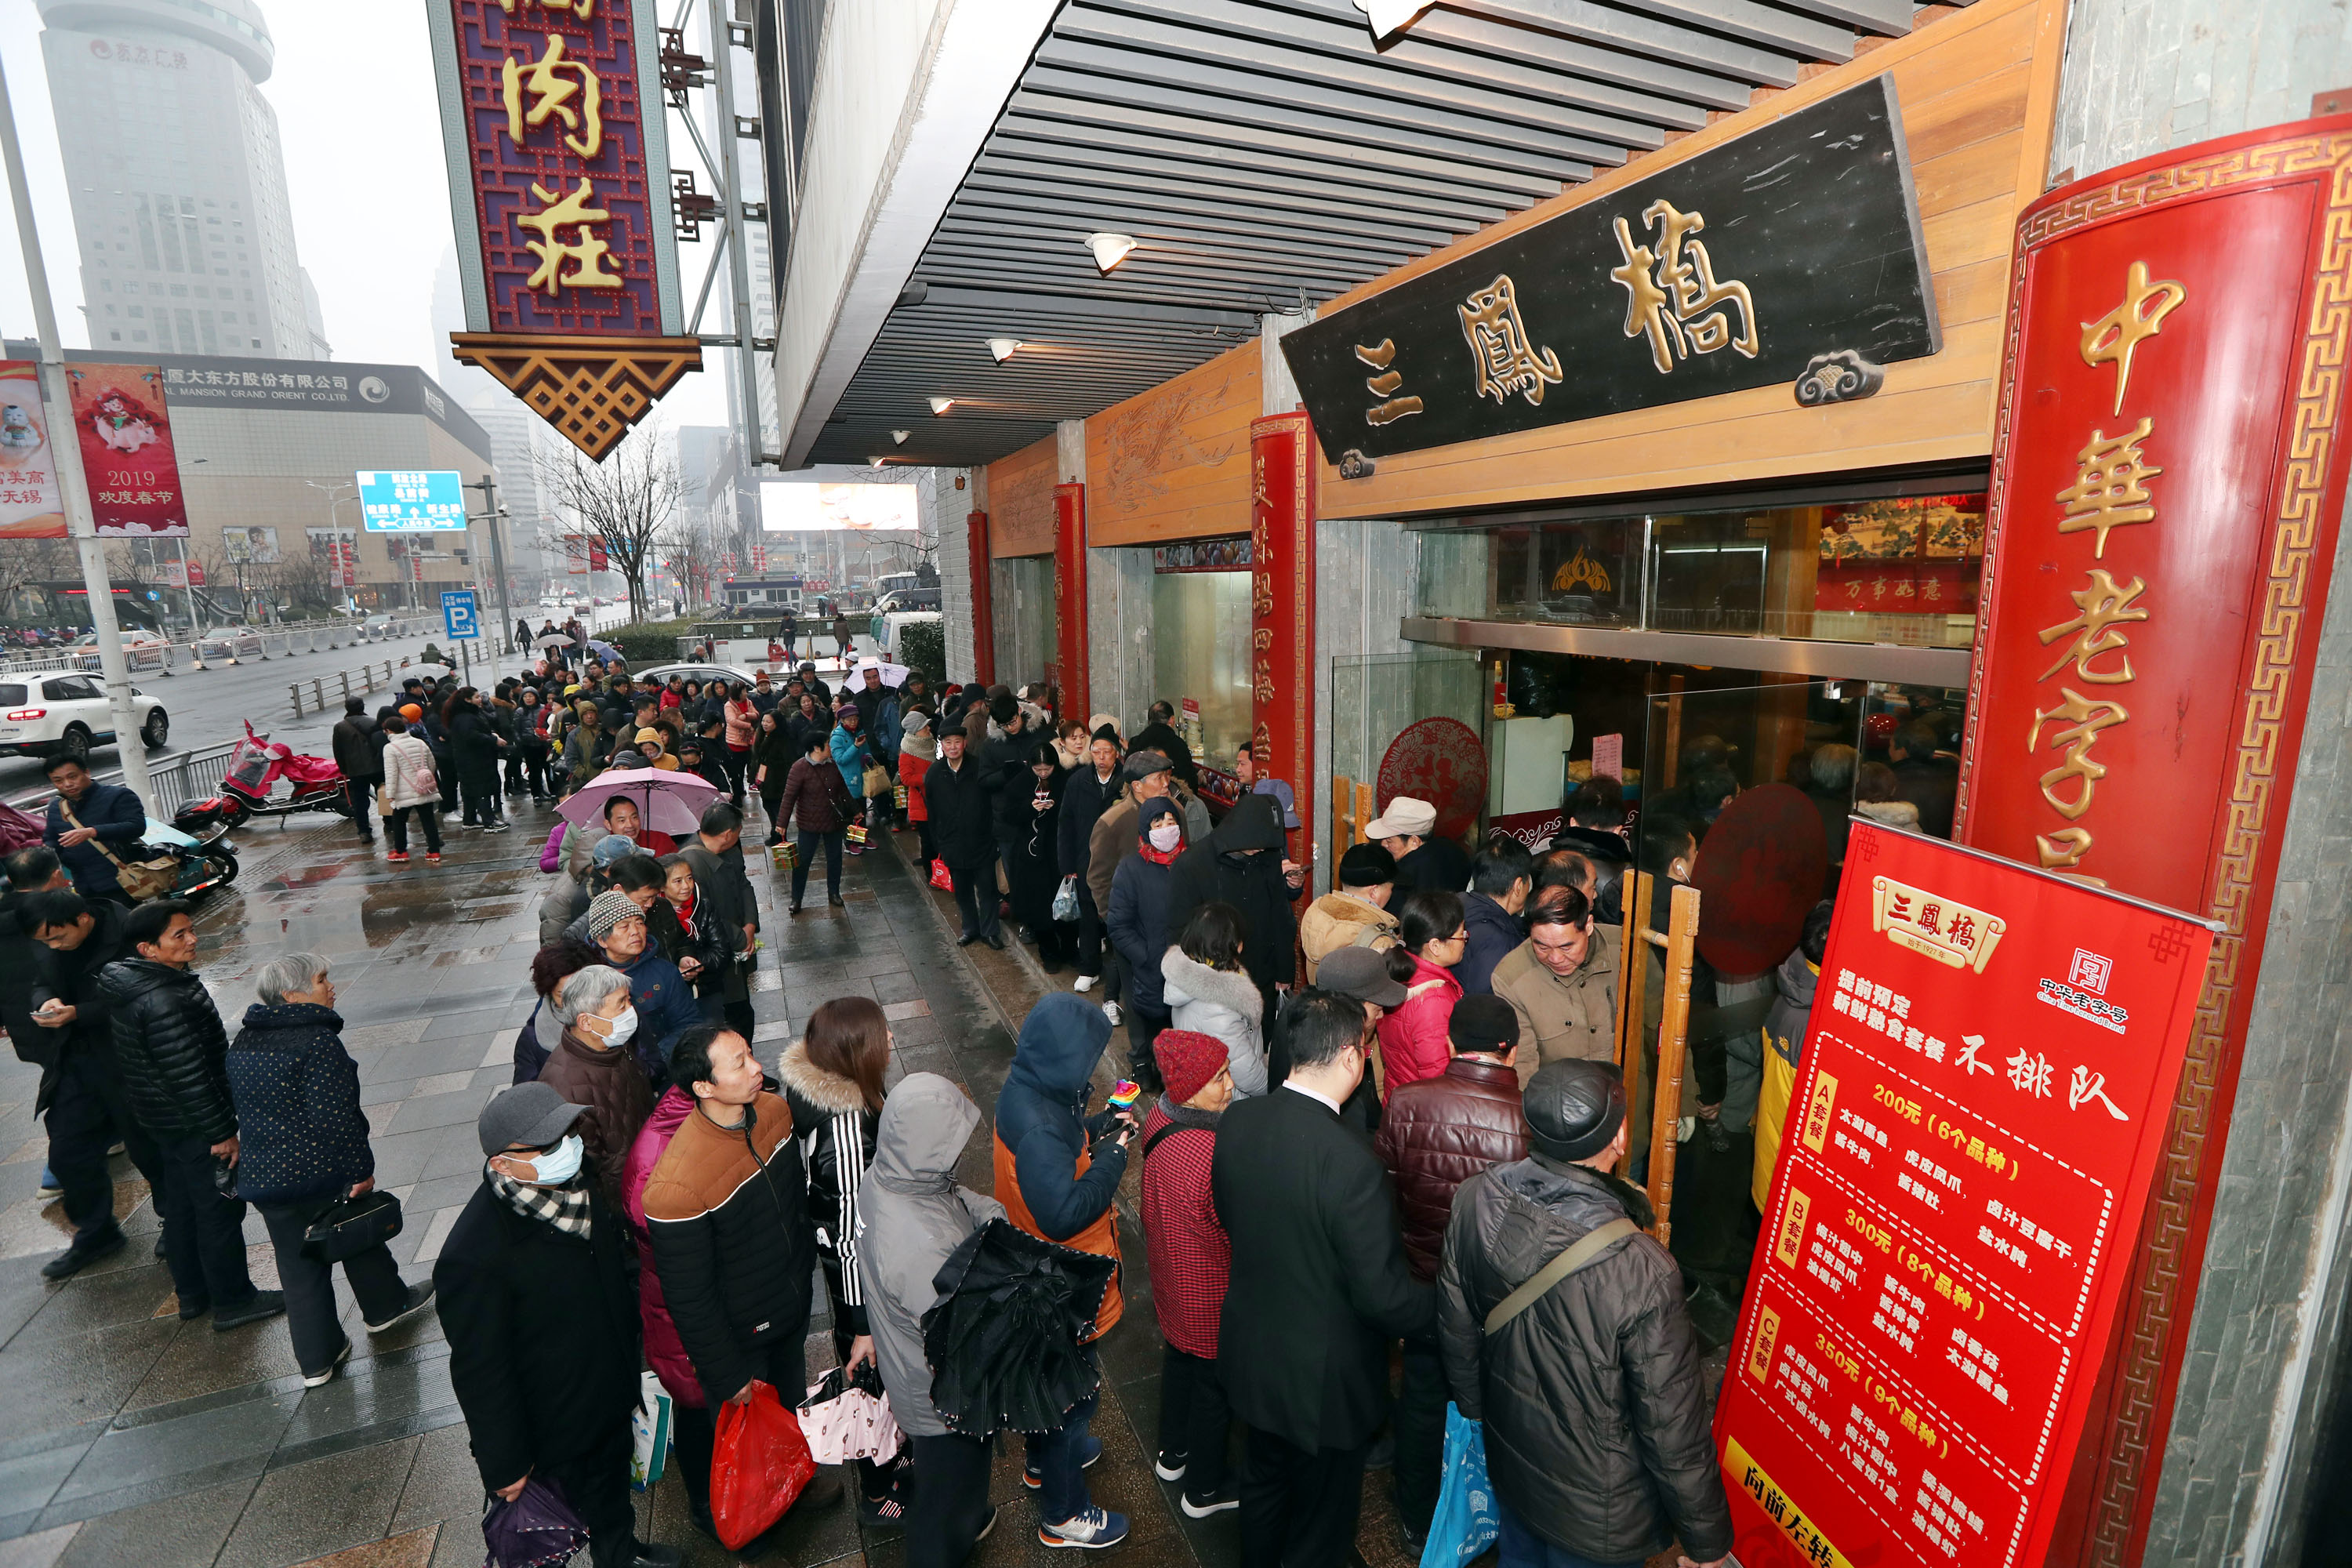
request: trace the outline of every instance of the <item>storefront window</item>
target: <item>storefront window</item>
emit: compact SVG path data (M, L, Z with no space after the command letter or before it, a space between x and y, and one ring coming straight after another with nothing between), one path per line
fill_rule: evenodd
M1534 521L1423 531L1415 611L1425 616L1622 627L1671 632L1964 647L1972 645L1982 555L1984 495L1970 493L1887 498L1806 506L1664 512L1559 522Z
M1250 738L1251 700L1249 681L1250 575L1246 571L1159 572L1153 576L1154 692L1181 709L1186 699L1199 705L1200 733L1190 741L1198 755L1220 767L1230 767L1237 748Z

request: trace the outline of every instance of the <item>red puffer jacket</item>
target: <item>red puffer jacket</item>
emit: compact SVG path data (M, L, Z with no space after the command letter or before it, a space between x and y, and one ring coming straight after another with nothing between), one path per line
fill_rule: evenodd
M673 1085L661 1097L632 1143L624 1173L623 1194L639 1258L638 1290L646 1358L666 1389L678 1403L699 1409L708 1404L669 1313L656 1270L648 1232L643 1195L650 1175L686 1118L693 1113L693 1097Z
M1384 1079L1382 1087L1385 1098L1391 1100L1401 1087L1444 1073L1452 1054L1449 1034L1451 1014L1465 991L1449 971L1416 954L1414 973L1407 984L1407 1000L1382 1019L1378 1029Z
M1142 1162L1141 1199L1155 1311L1165 1341L1187 1354L1212 1360L1217 1356L1220 1316L1231 1269L1231 1243L1216 1212L1211 1191L1211 1171L1215 1145L1215 1127L1202 1125L1203 1113L1184 1110L1185 1121L1154 1144L1151 1140L1172 1122L1164 1096L1152 1106L1138 1149L1150 1148Z
M1392 1174L1408 1260L1416 1279L1433 1281L1437 1274L1456 1187L1481 1170L1527 1158L1528 1145L1516 1068L1466 1058L1454 1058L1442 1074L1393 1089L1383 1110L1374 1151Z

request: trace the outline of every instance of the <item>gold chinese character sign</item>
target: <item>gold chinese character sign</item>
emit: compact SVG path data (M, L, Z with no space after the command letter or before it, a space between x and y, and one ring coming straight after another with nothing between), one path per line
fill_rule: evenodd
M686 334L675 246L654 0L429 0L426 16L433 40L467 331L452 336L457 357L485 366L591 455L602 457L686 371L700 368L699 342Z
M1805 106L1738 138L1674 159L1675 148L1643 163L1643 177L1546 206L1540 219L1505 226L1488 243L1320 316L1280 342L1329 462L1352 448L1368 460L1747 389L1769 387L1836 420L1833 405L1869 395L1894 366L1937 353L1941 337L1892 77L1881 77Z

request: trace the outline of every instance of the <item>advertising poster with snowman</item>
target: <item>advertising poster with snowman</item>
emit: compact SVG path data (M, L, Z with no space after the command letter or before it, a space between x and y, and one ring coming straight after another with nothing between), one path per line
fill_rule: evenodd
M69 366L73 418L80 442L96 531L100 537L144 538L187 537L187 511L165 405L163 374L157 366L82 363Z
M36 363L28 361L0 361L0 539L64 538L68 534L59 486L47 437L48 421L41 401Z

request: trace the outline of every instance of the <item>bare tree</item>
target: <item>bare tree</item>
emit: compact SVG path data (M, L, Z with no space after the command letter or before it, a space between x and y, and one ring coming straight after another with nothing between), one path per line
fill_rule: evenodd
M682 521L671 529L663 544L661 557L685 588L690 601L699 602L709 597L712 585L721 580L724 565L719 543L705 521Z
M542 493L583 532L603 544L610 568L625 575L633 621L646 619L646 571L657 559L684 494L685 484L671 439L657 420L638 427L601 462L593 462L572 447L541 454L538 471Z
M80 571L76 546L68 540L12 539L0 542L0 617L13 618L37 615L35 606L23 599L26 590L42 582L79 582Z

